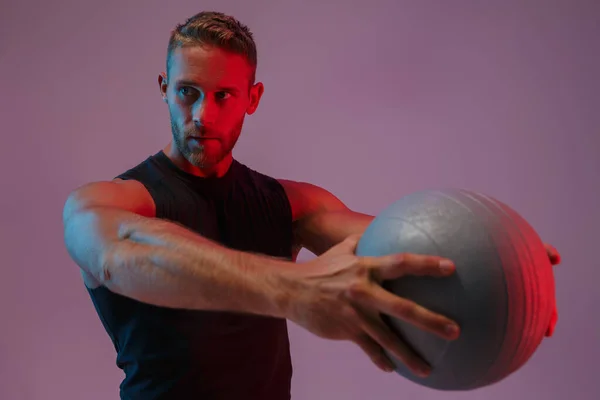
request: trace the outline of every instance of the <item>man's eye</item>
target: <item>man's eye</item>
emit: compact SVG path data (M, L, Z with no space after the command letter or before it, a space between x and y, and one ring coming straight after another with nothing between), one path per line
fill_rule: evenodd
M191 88L187 87L183 87L178 91L184 96L189 96L193 95L193 90Z
M225 100L231 96L230 93L224 92L220 92L216 93L217 100Z

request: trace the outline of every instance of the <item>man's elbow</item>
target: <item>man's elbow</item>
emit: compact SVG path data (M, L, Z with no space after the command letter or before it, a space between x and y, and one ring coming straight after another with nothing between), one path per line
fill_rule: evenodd
M71 259L85 272L93 276L96 280L103 281L106 277L104 265L105 255L111 241L107 240L106 229L100 210L96 208L81 208L74 204L71 209L66 210L64 219L63 238L66 250Z

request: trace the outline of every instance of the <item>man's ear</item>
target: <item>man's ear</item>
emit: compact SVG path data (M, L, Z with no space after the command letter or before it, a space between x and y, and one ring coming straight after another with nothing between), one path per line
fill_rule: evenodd
M166 104L168 102L167 97L168 80L165 72L162 72L158 77L158 81L160 93L163 100Z
M248 115L252 115L258 107L261 98L264 92L264 85L260 82L254 84L250 89L250 101L246 111Z

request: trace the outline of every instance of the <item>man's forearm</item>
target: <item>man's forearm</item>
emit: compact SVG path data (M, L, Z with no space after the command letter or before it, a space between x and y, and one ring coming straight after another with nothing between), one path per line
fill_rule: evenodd
M342 210L340 211L326 211L314 214L303 221L299 221L299 226L297 230L298 240L305 248L317 255L321 255L329 249L344 240L349 236L356 234L362 234L373 220L373 216L348 210Z
M139 218L118 210L94 210L79 216L79 224L95 226L88 234L84 229L73 229L73 235L67 237L71 242L70 247L73 258L81 264L91 265L95 262L86 258L86 252L93 251L98 240L85 235L107 236L106 230L114 229L118 236L98 251L99 265L92 274L103 285L112 291L142 302L164 307L206 310L216 310L251 313L279 317L284 317L287 299L283 288L281 276L286 270L294 267L293 263L269 257L244 253L223 247L176 224L155 219ZM96 220L85 222L85 218Z

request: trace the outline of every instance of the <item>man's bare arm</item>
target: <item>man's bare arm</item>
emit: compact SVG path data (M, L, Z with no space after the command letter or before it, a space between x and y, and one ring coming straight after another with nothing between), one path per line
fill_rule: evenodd
M294 264L265 256L244 253L223 247L177 224L152 217L153 208L148 203L148 193L144 194L137 183L102 182L87 185L72 193L66 202L63 214L65 245L71 257L84 272L113 292L147 303L165 307L242 312L281 317L288 304L280 277L288 269L293 268Z
M353 254L358 238L350 237L299 268L292 262L240 252L222 247L174 223L154 218L154 205L147 191L138 183L105 182L88 185L74 192L66 203L64 212L65 242L70 255L87 275L110 290L146 303L167 307L242 312L286 318L321 337L339 340L350 340L358 344L381 369L390 370L394 368L383 349L387 349L419 375L427 370L427 365L388 328L378 315L385 314L408 321L422 328L451 340L458 334L445 328L453 322L405 299L394 296L377 285L374 277L389 279L407 275L448 276L454 269L441 268L444 264L439 257L416 255L393 255L364 259ZM329 229L315 228L321 235L314 235L315 243L325 237L325 243L337 241L337 234L330 235Z
M280 183L284 186L292 207L294 222L295 248L305 248L318 256L343 241L350 236L362 234L375 217L351 210L338 198L328 191L322 188L312 184L281 179Z
M327 251L350 236L359 235L363 234L369 224L373 221L374 217L369 215L357 212L348 209L346 210L338 210L324 211L307 216L304 220L298 222L297 231L298 240L303 244L303 246L318 256Z

